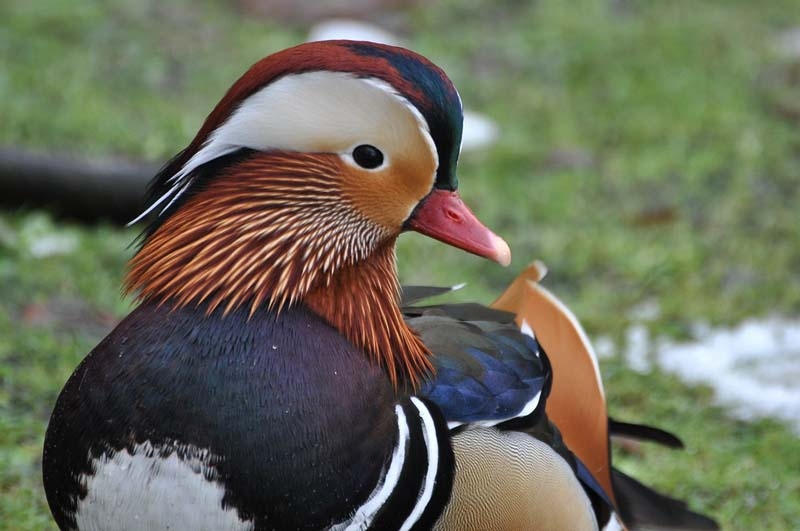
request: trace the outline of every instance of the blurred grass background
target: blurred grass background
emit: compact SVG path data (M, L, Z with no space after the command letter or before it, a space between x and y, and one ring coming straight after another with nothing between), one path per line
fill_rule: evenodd
M800 58L776 51L779 36L800 24L800 4L795 0L761 3L743 0L649 2L632 0L446 1L426 3L385 19L412 47L444 67L458 87L467 107L489 115L499 124L503 136L490 150L465 155L460 166L461 193L481 218L509 241L515 256L510 271L414 235L400 239L400 273L406 283L469 284L458 297L489 302L531 258L543 259L552 270L545 283L573 309L593 336L607 336L622 350L626 331L640 305L656 303L660 316L647 324L652 335L683 339L696 321L732 326L748 316L800 315ZM254 60L304 39L307 27L253 17L224 2L172 0L41 1L6 0L0 9L0 144L80 154L164 160L185 146L225 89ZM39 481L41 440L55 396L76 364L130 307L118 289L135 232L106 225L86 227L55 219L40 211L0 212L0 530L53 529ZM644 375L627 368L618 354L602 362L611 412L620 419L649 422L679 433L688 449L677 453L645 445L616 453L621 468L718 518L726 529L800 530L800 439L776 421L735 421L713 404L709 389L688 386L656 369Z

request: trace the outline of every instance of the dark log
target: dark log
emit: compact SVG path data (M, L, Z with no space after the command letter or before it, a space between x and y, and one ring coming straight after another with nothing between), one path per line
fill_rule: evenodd
M143 207L147 184L159 169L159 164L109 159L97 160L76 156L32 152L16 148L0 148L0 205L6 208L46 208L52 211L55 215L86 222L94 222L102 220L118 223L126 223L137 216Z

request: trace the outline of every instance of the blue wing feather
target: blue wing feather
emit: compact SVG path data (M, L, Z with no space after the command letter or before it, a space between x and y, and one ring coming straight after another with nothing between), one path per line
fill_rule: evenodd
M431 307L408 318L409 325L419 332L426 344L432 351L435 376L422 385L417 394L431 400L437 404L448 421L455 424L474 423L497 424L521 415L539 414L543 410L551 376L549 364L535 339L522 333L511 320L496 321L497 311L487 309L486 320L481 320L480 311L473 305L469 305L469 312L461 310L457 304L444 307ZM535 403L536 407L531 412L526 410ZM468 312L470 319L463 318Z

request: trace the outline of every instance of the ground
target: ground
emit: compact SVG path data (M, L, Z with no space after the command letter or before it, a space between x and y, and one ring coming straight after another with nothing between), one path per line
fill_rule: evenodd
M508 270L414 235L401 238L398 263L404 282L468 285L456 298L489 302L531 258L540 258L551 268L546 282L580 317L592 338L610 338L611 356L601 363L611 411L618 418L655 424L679 433L688 448L679 453L646 445L629 447L614 456L621 468L718 518L725 529L800 529L800 439L777 420L739 421L715 405L710 388L688 386L655 368L640 374L624 363L626 332L643 305L657 307L657 317L644 322L651 336L685 340L698 321L730 327L749 317L800 315L800 128L800 61L780 49L780 36L800 23L797 1L750 2L746 0L643 2L633 0L505 2L447 0L384 19L415 49L442 65L456 83L467 106L494 118L503 134L495 147L465 155L459 169L462 195L484 221L510 242L515 260ZM0 46L0 143L72 153L164 160L184 146L230 82L257 58L301 40L307 28L299 24L291 30L210 1L12 2L4 4ZM53 529L41 488L39 465L43 433L55 396L78 361L130 307L119 287L136 229L78 225L26 209L0 214L0 530Z

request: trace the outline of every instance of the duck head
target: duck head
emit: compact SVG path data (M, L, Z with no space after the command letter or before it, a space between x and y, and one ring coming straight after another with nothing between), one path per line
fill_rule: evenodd
M401 372L413 378L428 367L424 348L398 317L394 243L399 234L410 229L507 266L511 258L507 244L479 222L458 196L456 170L462 131L462 105L457 91L445 74L428 60L403 48L355 41L328 41L303 44L266 57L251 67L224 95L190 144L164 167L151 184L150 207L136 220L151 217L139 251L131 262L125 286L144 300L156 300L176 305L203 305L209 313L220 307L227 312L247 304L252 314L263 305L275 311L300 303L308 305L385 365L394 381ZM399 356L386 353L397 334L408 336Z

